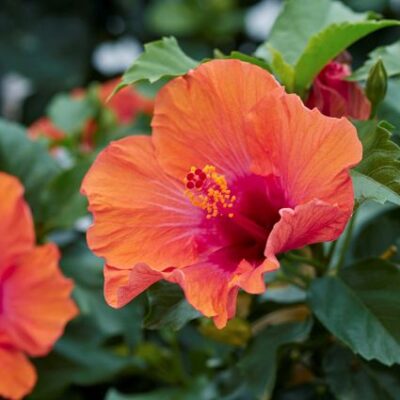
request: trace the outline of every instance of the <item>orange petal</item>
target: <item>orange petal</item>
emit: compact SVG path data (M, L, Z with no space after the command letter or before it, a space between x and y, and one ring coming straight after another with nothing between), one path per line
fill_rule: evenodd
M108 304L113 307L118 308L122 307L128 303L137 296L153 284L163 278L162 273L153 270L145 264L138 264L130 270L126 269L119 269L106 265L104 271L105 284L104 289L105 298Z
M20 258L17 264L6 271L2 285L3 314L0 329L4 331L15 346L33 356L45 355L49 352L55 342L62 334L66 323L77 314L77 309L70 297L73 286L72 282L61 274L58 265L59 253L55 245L49 244L36 248Z
M105 298L109 305L118 308L122 307L159 280L163 279L181 286L189 303L204 315L213 318L217 328L223 328L229 319L235 315L237 294L240 287L252 293L261 293L266 289L262 277L263 273L278 268L278 262L265 261L260 267L255 269L250 263L243 261L239 263L235 262L230 255L230 251L225 249L217 256L217 260L212 261L208 259L202 262L179 269L169 268L163 271L155 271L145 264L139 264L131 269L119 269L106 265L104 273L105 277Z
M22 352L10 347L0 344L0 363L1 367L0 388L0 397L16 400L21 399L31 392L36 382L36 373L33 366Z
M180 179L184 177L191 166L202 168L208 164L214 165L220 173L224 174L229 178L231 174L242 175L248 172L251 161L246 145L246 139L243 133L245 116L266 94L272 91L278 93L283 91L272 75L257 66L237 60L215 60L203 64L183 77L177 78L165 85L156 98L155 111L152 123L154 141L160 163L167 172Z
M272 173L280 178L287 195L289 204L293 207L299 204L303 204L315 198L334 204L338 203L342 207L346 209L353 209L353 194L351 181L347 171L361 160L362 148L355 129L351 123L345 118L340 119L330 118L322 115L317 109L311 110L305 107L298 96L285 94L279 97L268 96L256 106L248 116L246 131L249 142L250 150L254 158L253 171L258 174L265 175Z
M156 269L162 270L171 266L177 267L191 264L197 257L197 249L195 239L203 212L200 208L194 207L184 195L184 184L167 176L157 163L150 137L127 137L127 138L114 142L100 154L86 176L82 186L82 192L88 197L90 210L94 217L94 223L87 235L89 246L98 256L104 257L109 265L120 268L131 268L138 263L145 263Z
M153 270L145 264L140 264L129 270L125 269L123 270L107 266L105 269L105 296L107 301L111 306L119 308L123 306L160 279L164 279L171 282L179 284L183 289L188 302L207 317L213 317L217 326L223 328L226 324L227 320L233 316L235 311L236 298L239 287L235 286L230 287L229 282L232 277L232 273L224 271L213 263L205 262L184 268L168 270L163 272Z
M268 239L266 249L266 255L269 259L274 260L276 254L294 249L301 248L307 245L319 242L331 241L337 239L342 232L351 214L351 210L344 210L335 205L328 204L319 200L314 200L309 203L297 206L295 209L284 209L280 210L281 219L274 227Z
M16 257L32 249L34 245L34 231L31 213L28 206L23 197L24 189L18 180L13 176L0 172L0 191L1 195L0 210L0 279L2 270L10 265Z

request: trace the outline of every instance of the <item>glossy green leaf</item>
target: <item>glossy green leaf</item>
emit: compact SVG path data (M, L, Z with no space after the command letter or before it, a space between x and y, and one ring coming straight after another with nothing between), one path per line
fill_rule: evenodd
M165 282L159 282L152 286L147 292L149 304L149 310L144 320L144 328L151 329L170 328L174 330L179 330L188 322L200 316L199 312L196 310L186 301L182 291L179 286Z
M400 206L400 161L398 160L400 156L400 149L394 142L390 140L391 133L385 123L377 123L373 121L358 123L358 134L363 146L363 160L352 172L353 183L355 190L355 196L358 202L362 202L369 199L383 204L388 201Z
M400 40L390 45L378 47L374 50L368 55L368 59L364 65L354 72L350 79L355 80L366 80L369 72L371 68L377 61L379 58L383 61L388 77L394 76L400 74Z
M304 341L308 336L311 330L312 324L312 320L307 320L301 323L289 323L273 326L269 326L259 333L243 357L239 362L238 366L243 375L243 379L246 383L249 390L255 398L269 398L274 388L278 365L278 351L281 346L291 343Z
M322 0L287 0L283 10L275 23L268 41L257 50L256 55L265 58L269 61L280 53L281 62L277 65L283 65L283 61L294 69L294 77L286 74L282 74L282 70L278 71L282 82L287 86L289 91L294 90L301 94L310 86L314 78L325 65L352 44L368 34L383 28L400 24L397 20L387 20L377 21L369 19L370 13L356 13L338 1ZM275 55L271 54L272 48ZM272 66L275 73L274 65Z
M124 73L122 82L119 87L119 89L127 85L133 84L142 80L146 80L153 83L163 78L168 77L180 76L186 73L191 69L197 66L199 62L187 56L180 48L175 38L171 37L164 37L163 39L146 44L144 51L135 61L131 67Z
M400 25L399 21L377 21L367 20L369 21L351 22L345 22L331 25L319 34L311 38L307 46L295 66L295 90L300 93L305 89L309 88L316 76L328 62L361 38L380 29L396 25Z
M44 189L53 177L59 172L59 168L54 160L48 153L47 149L41 144L28 139L26 130L17 124L11 123L4 120L0 120L0 170L15 176L19 178L25 189L25 197L31 206L36 217L41 212L40 208Z
M382 260L378 259L361 262L341 270L339 276L330 276L317 279L312 283L309 295L309 301L314 312L318 318L330 332L347 345L356 353L368 360L375 359L389 366L400 362L400 326L398 318L400 311L400 299L399 295L400 279L400 271L398 267Z
M295 65L301 57L308 45L311 39L322 32L333 24L358 22L366 20L368 15L364 13L356 13L338 1L324 0L286 0L284 7L273 27L269 37L268 44L281 53L286 62Z
M332 392L338 399L355 400L363 399L364 400L398 400L400 391L400 371L398 366L390 368L382 366L377 363L367 363L357 357L348 350L340 346L333 346L327 351L323 361L323 367L327 382Z

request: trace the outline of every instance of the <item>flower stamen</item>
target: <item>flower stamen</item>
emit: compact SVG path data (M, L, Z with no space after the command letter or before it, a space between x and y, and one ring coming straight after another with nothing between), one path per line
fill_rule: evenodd
M184 179L185 189L185 194L193 205L206 211L207 215L206 218L209 219L225 215L229 218L233 218L235 213L232 212L233 205L236 200L236 196L231 193L224 175L217 173L215 167L211 165L206 165L202 170L193 166Z

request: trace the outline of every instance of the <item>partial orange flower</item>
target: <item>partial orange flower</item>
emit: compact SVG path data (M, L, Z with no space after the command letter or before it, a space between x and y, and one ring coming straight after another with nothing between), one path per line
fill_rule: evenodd
M334 240L341 234L352 212L354 203L353 190L349 169L360 161L362 149L354 127L348 120L324 117L318 110L308 110L297 95L287 95L271 74L256 66L236 60L215 60L203 64L186 75L172 80L159 92L155 105L152 137L129 137L112 143L99 155L83 181L82 191L87 197L94 220L87 237L90 248L105 260L105 298L111 306L120 308L161 278L182 286L188 302L222 328L235 313L236 301L239 288L255 294L265 291L263 274L279 267L278 254L313 243Z
M42 117L31 125L28 129L28 134L31 139L35 140L41 138L41 137L49 139L52 143L52 147L57 147L59 143L63 141L67 137L67 133L59 128L52 122L50 118ZM86 122L82 132L81 139L82 145L85 150L92 149L93 147L93 138L97 128L96 122L91 119Z
M43 137L48 139L55 143L62 141L66 137L66 133L54 125L50 119L46 117L42 117L36 121L29 127L28 132L29 137L35 140Z
M17 179L4 173L0 173L0 191L2 198L0 205L0 361L1 368L0 396L9 399L20 399L32 390L36 381L36 373L27 356L43 356L49 352L57 339L62 335L66 323L77 314L77 309L70 297L73 285L71 281L63 276L58 267L59 255L57 247L52 244L36 246L32 219L29 208L23 198L23 188Z
M115 116L118 123L123 125L134 122L139 113L152 114L154 106L154 101L140 95L133 87L127 87L119 91L111 98L109 98L115 88L119 83L121 79L114 79L99 86L98 97L103 106L111 111ZM34 140L41 137L49 139L52 143L52 148L56 147L67 137L67 133L60 129L47 117L42 117L31 125L28 130L29 136ZM80 142L82 151L91 151L95 146L95 135L98 129L98 125L94 119L88 119L82 130ZM71 92L71 97L77 99L82 99L86 94L85 89L77 88Z
M371 104L361 86L356 82L347 81L346 78L351 75L351 68L347 63L343 63L338 60L335 60L326 65L316 78L310 91L306 104L310 108L317 107L324 115L335 117L349 117L361 120L367 120L371 112Z

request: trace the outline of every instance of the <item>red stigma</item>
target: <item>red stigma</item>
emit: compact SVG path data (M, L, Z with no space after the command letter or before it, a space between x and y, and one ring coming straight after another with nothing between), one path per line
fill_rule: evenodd
M187 173L186 179L189 181L194 180L195 176L193 173L189 173L188 175Z
M189 189L193 189L195 185L192 181L190 181L186 183L186 187Z

